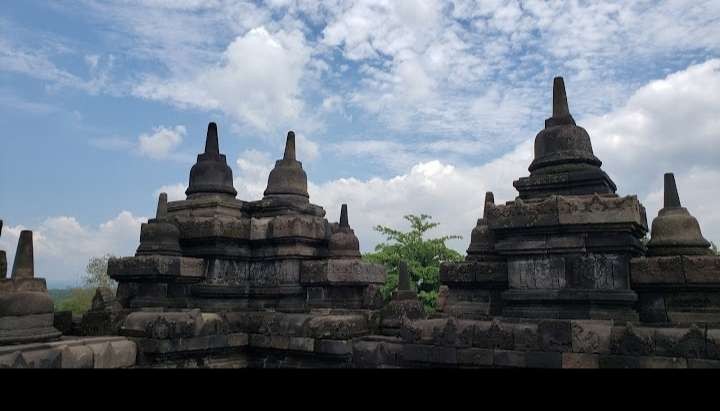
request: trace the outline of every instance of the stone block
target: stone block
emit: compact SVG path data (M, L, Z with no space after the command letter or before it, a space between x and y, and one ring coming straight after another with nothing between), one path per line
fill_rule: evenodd
M654 341L654 328L634 327L629 323L624 327L617 326L613 327L611 335L611 352L615 354L620 354L626 356L640 356L653 354L655 350Z
M524 368L527 366L526 359L526 352L522 351L503 350L495 349L494 354L493 362L495 367L503 367Z
M290 337L289 342L288 349L296 351L311 352L315 351L315 340L311 338L299 337Z
M574 353L567 353L562 353L562 368L568 368L572 369L577 368L587 368L594 369L599 368L599 356L596 354Z
M115 280L127 281L131 280L142 281L173 280L198 281L205 276L205 264L203 259L186 257L153 255L144 256L113 258L109 259L108 264L108 275Z
M675 357L694 358L705 358L706 348L705 331L695 327L688 328L660 328L656 329L654 338L655 342L655 353L659 356Z
M720 360L720 329L715 328L713 329L708 329L706 335L706 352L707 358L718 360Z
M43 349L29 350L22 352L22 359L28 368L44 369L51 368L62 368L62 360L61 356L62 352L59 348L47 348Z
M631 259L630 268L631 284L634 286L640 286L652 284L685 284L685 279L683 273L682 257L678 256L670 256L668 257L652 257L648 258L644 257L635 258Z
M462 365L485 366L493 366L494 354L492 349L473 348L457 349L457 360L458 364Z
M267 335L257 334L249 334L249 344L251 347L262 348L271 348L271 337Z
M401 358L403 361L414 362L419 362L436 364L449 365L457 364L457 350L453 347L444 347L428 345L414 344L406 344L401 351Z
M526 366L529 368L562 368L562 353L558 352L532 351L526 352Z
M682 256L686 280L688 284L715 284L720 285L720 257L716 256Z
M640 357L640 362L639 364L641 368L658 368L662 369L677 368L688 368L687 360L684 358L668 357L650 356L648 357Z
M353 344L353 362L356 366L363 367L376 368L391 365L399 365L400 355L404 345L387 341L376 341L356 340Z
M350 355L353 351L352 340L333 340L319 339L315 341L315 352L324 354L339 355Z
M538 328L536 324L524 324L521 323L517 324L512 324L513 330L513 334L514 348L517 350L532 351L539 350L539 343Z
M386 274L384 267L382 265L369 263L358 259L351 259L310 260L301 262L300 270L300 282L305 285L322 284L333 284L337 285L346 284L381 284L385 282Z
M287 350L289 346L289 337L280 335L271 335L270 338L270 348L278 350Z
M84 345L66 345L61 348L61 368L94 368L94 354L92 349Z
M720 360L697 359L687 359L688 368L713 368L720 369Z
M320 339L339 339L341 340L363 335L368 332L367 318L363 315L328 315L314 317L308 321L307 326L308 332L307 336Z
M479 321L475 323L475 334L473 342L473 346L480 348L499 349L509 350L514 348L514 343L513 328L511 325L502 323L498 321L486 322Z
M402 322L402 326L400 333L401 338L406 342L411 343L430 344L441 343L447 326L448 319L426 319L428 320L408 321Z
M230 347L243 347L249 345L249 338L248 334L244 333L233 333L226 336L227 340L227 345Z
M94 368L126 368L134 365L136 361L137 348L134 342L130 341L116 341L91 344L87 345L93 352Z
M555 289L564 288L566 284L566 270L565 258L558 256L540 256L542 257L511 258L508 262L508 278L510 287L517 289Z
M566 352L572 350L572 330L570 321L552 321L541 321L538 325L538 331L540 350L547 351Z
M628 355L600 355L598 365L599 363L599 368L611 368L615 369L620 368L640 368L641 362L640 357L636 356Z
M612 321L590 320L570 320L572 335L572 351L578 353L610 353L610 347L612 328Z

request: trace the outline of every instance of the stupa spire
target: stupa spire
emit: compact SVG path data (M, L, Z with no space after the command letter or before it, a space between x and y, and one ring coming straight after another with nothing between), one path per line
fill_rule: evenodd
M6 254L5 250L0 250L0 279L5 279L7 275L7 261ZM2 234L3 223L3 220L0 220L0 238Z
M235 197L237 193L233 186L233 182L232 171L227 164L225 155L220 153L219 148L217 124L213 122L208 124L204 153L198 155L196 164L192 168L190 172L189 186L185 192L189 199L211 195L222 195L231 197Z
M217 125L215 122L210 122L208 126L206 138L205 149L204 153L207 154L220 155L219 147Z
M673 173L664 173L664 208L681 207L681 203L679 197L675 180Z
M165 220L167 217L167 194L163 192L159 194L159 196L156 214L156 219L159 220Z
M483 214L483 218L487 218L488 209L494 206L495 202L494 200L494 196L493 192L486 192L484 204Z
M400 260L398 268L398 291L411 291L410 284L410 278L408 269L407 264L404 260Z
M286 160L296 160L295 134L293 131L289 131L287 135L286 143L285 148L283 159Z
M12 279L23 278L34 278L34 261L33 242L32 231L28 230L23 230L20 234L16 251L11 277Z
M342 204L341 208L340 219L339 223L340 227L350 227L348 217L347 204Z

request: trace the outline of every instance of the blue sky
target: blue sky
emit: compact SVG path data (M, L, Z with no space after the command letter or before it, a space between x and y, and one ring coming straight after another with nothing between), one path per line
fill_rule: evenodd
M309 176L311 201L326 207L329 219L336 219L344 201L364 251L383 239L371 229L376 223L404 227L403 214L425 212L442 223L437 233L464 235L451 246L464 251L486 191L494 191L498 202L514 199L513 180L525 175L532 156L532 141L550 113L552 77L564 75L572 114L590 132L595 152L623 195L637 194L653 219L661 203L662 173L675 171L682 201L699 220L706 238L720 242L720 214L711 201L720 197L717 181L720 176L720 4L716 1L389 1L78 0L57 2L8 0L0 11L0 123L3 133L0 155L0 217L6 222L0 244L12 256L20 229L35 231L37 273L54 286L75 285L90 255L130 255L138 244L139 224L153 213L158 192L167 191L171 200L181 198L196 154L201 151L208 121L218 121L221 147L233 169L239 199L259 199L274 161L281 156L285 133L292 128L298 135L298 156Z

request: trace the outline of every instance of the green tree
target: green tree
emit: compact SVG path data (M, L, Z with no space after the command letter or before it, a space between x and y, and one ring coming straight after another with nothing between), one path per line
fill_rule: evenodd
M60 295L55 300L55 309L58 311L71 311L75 314L82 314L90 309L96 288L105 287L115 290L118 284L107 275L107 264L112 255L107 254L100 257L91 257L86 267L86 271L81 277L81 286L71 289L67 292L59 293Z
M91 257L86 267L86 272L83 276L83 288L102 288L100 287L115 289L117 288L117 282L110 278L107 273L108 260L114 256L107 254L100 257Z
M411 284L416 290L426 310L435 311L439 286L439 266L442 261L462 261L462 255L456 251L446 246L445 242L452 239L461 239L461 236L454 235L425 239L425 234L430 230L437 227L439 223L431 222L432 217L428 215L421 215L405 215L404 219L410 222L410 230L406 232L384 226L377 225L374 229L386 236L386 241L377 245L374 253L368 253L363 256L366 261L382 264L386 266L388 277L382 291L384 298L388 300L393 290L398 286L398 268L400 260L406 260L410 272Z

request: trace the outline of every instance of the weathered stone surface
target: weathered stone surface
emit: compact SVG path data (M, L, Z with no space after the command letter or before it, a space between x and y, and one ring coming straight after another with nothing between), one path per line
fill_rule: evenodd
M463 365L471 365L475 366L488 367L493 365L494 357L494 353L492 349L475 348L457 349L457 363Z
M613 323L609 321L575 320L571 321L572 337L572 351L580 353L609 353Z
M562 368L562 353L558 352L547 352L531 351L526 353L526 366L529 368Z
M145 280L150 281L162 279L173 280L173 279L180 280L186 279L191 281L195 279L200 279L204 276L205 270L205 265L202 259L184 257L151 255L152 256L140 256L134 257L112 258L108 260L108 276L119 281L126 281L132 278L142 281Z
M541 321L538 325L538 332L540 349L544 351L553 351L564 352L572 350L572 330L570 321Z
M686 281L688 285L703 284L713 284L720 285L720 257L716 256L682 256L682 259Z
M92 350L93 354L94 368L123 368L133 366L136 361L137 350L135 342L124 340L126 341L115 341L87 345Z
M503 350L496 349L494 352L494 358L493 363L495 367L502 367L523 368L527 366L526 357L527 353L523 351L519 351Z
M713 368L717 369L720 368L720 360L693 359L688 359L687 362L688 368Z
M337 355L347 355L351 354L353 350L352 341L350 340L337 340L317 339L315 345L315 352L326 354Z
M650 328L638 327L634 327L629 323L624 327L616 326L612 328L611 339L611 352L617 354L628 356L650 355L655 351L654 340L654 330Z
M510 325L501 323L497 320L492 322L475 322L475 334L473 342L473 346L492 349L504 349L506 350L514 348L514 342L513 327Z
M574 353L564 352L566 353L562 353L562 368L592 368L594 369L599 368L599 356L596 354Z
M403 345L398 342L400 341L391 339L378 341L359 339L353 342L353 362L356 366L364 368L366 367L375 368L388 365L393 366L399 365L400 358Z
M362 315L330 315L314 317L307 324L308 330L308 336L319 339L331 339L346 340L356 336L362 335L368 333L368 325L366 317Z
M537 324L513 324L513 334L514 348L517 350L521 350L530 351L539 350L539 337Z
M307 285L316 284L379 284L384 283L386 276L385 270L382 265L368 263L358 259L330 259L326 260L303 261L300 270L300 282Z
M650 258L642 257L631 259L631 277L633 285L660 284L684 284L685 280L683 264L681 256L669 256L665 257L656 257Z
M628 355L600 355L598 363L599 368L610 368L614 369L621 368L640 368L641 364L641 357Z
M72 346L66 345L61 348L61 368L94 368L94 352L90 347L83 345L78 345Z
M445 347L417 344L407 344L402 347L401 356L402 361L411 362L418 362L431 363L441 365L457 365L457 349L453 347Z
M706 351L706 346L705 331L695 327L689 329L677 328L658 328L655 332L654 340L655 342L655 354L661 356L691 358L700 358L705 357Z
M638 365L642 368L658 368L662 369L677 368L688 368L687 359L683 358L662 357L656 356L649 357L641 357Z

